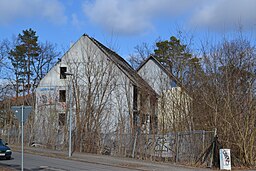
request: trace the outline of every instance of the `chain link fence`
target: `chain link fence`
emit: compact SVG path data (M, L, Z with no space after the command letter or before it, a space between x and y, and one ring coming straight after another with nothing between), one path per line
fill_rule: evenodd
M214 131L209 131L199 130L201 131L183 132L171 133L163 135L159 134L154 135L148 134L141 134L137 133L133 136L130 134L121 134L111 133L102 135L102 139L101 143L102 149L102 154L110 155L131 157L143 159L147 160L168 161L183 163L194 163L200 156L210 145L214 138Z
M121 156L144 159L146 160L163 161L167 161L181 163L187 163L194 164L198 159L212 143L214 139L215 131L210 131L198 130L200 131L184 132L170 133L162 135L163 134L147 134L136 132L134 135L130 134L121 134L115 133L101 134L101 138L99 146L101 154L117 156ZM1 130L1 137L6 141L11 144L20 143L21 139L21 133L19 127L13 127L6 129ZM28 129L25 129L25 133L24 140L25 144L31 143ZM75 139L73 136L73 148L75 145Z

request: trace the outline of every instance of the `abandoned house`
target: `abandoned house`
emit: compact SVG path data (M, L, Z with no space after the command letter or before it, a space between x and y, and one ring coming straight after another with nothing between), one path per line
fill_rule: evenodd
M159 96L158 101L158 127L159 133L165 134L171 132L181 131L186 130L191 130L193 118L189 115L190 106L192 100L185 89L176 77L154 57L150 56L141 64L137 70L138 74L156 91ZM185 125L189 125L189 128L184 128Z
M141 77L123 58L93 38L83 34L71 47L40 82L36 90L35 133L35 141L52 145L61 144L66 144L68 137L67 137L70 110L72 113L72 131L77 145L82 152L86 145L91 144L98 146L101 136L111 132L133 134L138 128L145 132L149 133L157 130L157 96L156 89L144 80Z

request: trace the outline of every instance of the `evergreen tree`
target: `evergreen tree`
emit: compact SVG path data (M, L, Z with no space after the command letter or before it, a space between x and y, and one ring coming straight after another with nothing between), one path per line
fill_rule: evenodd
M9 58L11 61L12 65L14 69L16 82L16 96L18 96L18 94L21 90L23 93L24 96L26 90L28 95L29 93L30 95L31 85L31 81L34 74L32 71L33 62L38 58L40 51L41 50L39 45L38 44L38 36L36 36L36 32L34 31L31 28L27 30L23 30L22 34L18 34L18 42L15 48L10 51L9 54ZM19 90L18 90L20 86L21 84L23 89Z
M189 53L187 45L183 45L175 36L171 36L169 40L161 41L156 43L156 49L154 50L155 56L160 62L164 66L170 70L179 80L183 82L187 73L188 72L192 72L195 68L200 66L199 62L199 58L193 57L191 53Z

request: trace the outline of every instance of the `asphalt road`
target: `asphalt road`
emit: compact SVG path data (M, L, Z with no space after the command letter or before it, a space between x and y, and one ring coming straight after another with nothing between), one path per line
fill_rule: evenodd
M211 169L179 166L177 165L165 163L155 163L127 158L121 158L109 156L96 155L83 153L74 153L71 159L67 159L67 152L63 151L56 151L44 149L32 148L27 147L24 156L24 171L69 171L67 170L74 171L130 171L134 170L147 171L211 171ZM11 160L6 160L0 159L0 171L6 171L21 170L21 153L17 150L18 148L12 147L15 149ZM5 168L10 168L10 170L6 170ZM249 171L256 171L256 170L246 170ZM47 156L55 156L53 157L45 157Z
M57 171L66 170L76 171L83 170L100 170L98 171L107 170L120 170L129 171L133 170L146 171L209 171L209 169L204 168L186 167L168 163L160 163L134 159L121 157L101 155L85 153L74 152L71 158L68 158L67 151L60 151L52 150L41 148L29 147L25 147L25 152L24 167L28 170L53 170ZM19 146L11 146L12 150L14 151L13 156L14 159L9 161L4 160L0 160L0 170L4 167L9 166L16 169L16 170L20 170L21 151Z
M124 168L120 167L107 166L105 165L82 162L71 160L61 159L42 156L24 153L24 171L54 171L132 171L133 169ZM0 162L0 168L3 167L9 167L13 169L20 170L21 170L21 153L17 152L16 151L13 155L11 160L7 160L1 159Z

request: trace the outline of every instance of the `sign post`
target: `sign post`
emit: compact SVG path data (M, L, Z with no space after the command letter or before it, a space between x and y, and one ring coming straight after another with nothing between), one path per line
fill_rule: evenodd
M220 170L231 170L231 158L230 149L220 149Z
M24 167L23 168L24 150L24 121L25 123L27 119L32 110L32 107L30 106L25 106L21 105L23 106L12 106L11 108L14 113L16 117L19 121L21 124L21 129L22 129L21 134L22 148L21 146L22 150L21 165L21 170L23 171Z

